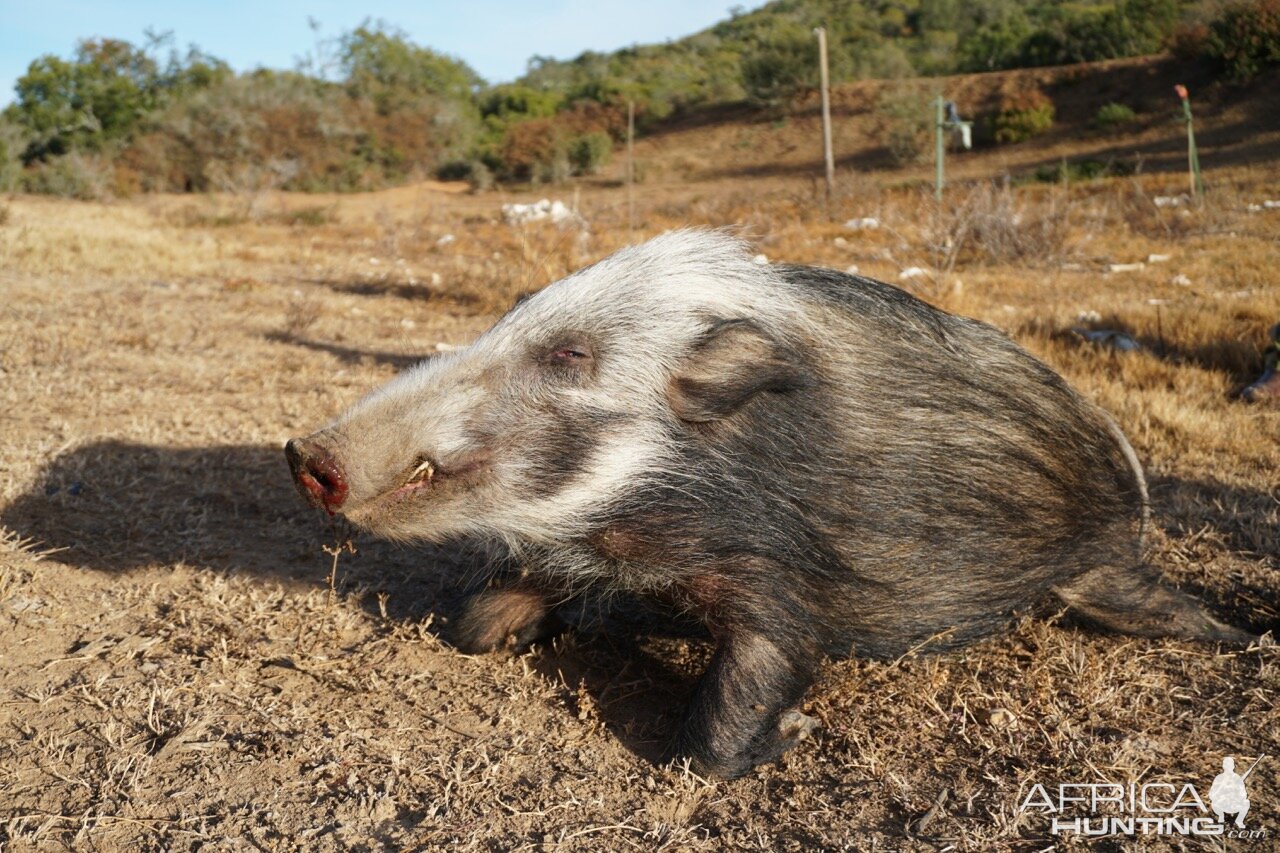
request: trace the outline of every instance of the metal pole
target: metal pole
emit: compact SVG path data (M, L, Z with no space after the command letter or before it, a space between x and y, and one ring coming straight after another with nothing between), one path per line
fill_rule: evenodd
M935 100L935 199L941 203L944 183L944 163L945 141L944 129L945 123L943 96L939 94Z
M826 31L824 27L819 27L814 30L818 38L824 151L826 175L826 192L829 203L834 191L834 176L835 172L832 137L830 106L828 57Z
M636 228L635 217L634 188L635 179L634 160L634 132L635 128L634 115L634 100L628 100L627 149L627 157L626 174L629 229L633 237Z
M1181 100L1184 112L1188 142L1188 161L1191 195L1193 199L1199 200L1203 197L1204 189L1194 134L1192 113L1189 100L1189 94L1186 88L1180 84L1174 87Z

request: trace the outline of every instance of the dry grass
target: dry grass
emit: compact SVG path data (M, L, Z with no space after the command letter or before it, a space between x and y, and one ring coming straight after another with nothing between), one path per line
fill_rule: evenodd
M292 493L278 446L441 343L465 343L516 296L629 242L622 193L590 190L580 203L590 231L502 225L496 196L468 197L417 187L364 196L302 199L267 193L243 221L218 221L235 199L156 198L110 205L11 199L0 245L0 717L0 844L7 849L437 849L1046 849L1045 823L1015 810L1032 781L1209 781L1222 755L1280 754L1280 676L1274 649L1240 651L1098 636L1035 620L959 654L833 664L806 704L826 725L818 742L736 783L709 783L659 760L663 741L707 649L696 643L613 634L570 637L520 658L461 658L436 638L466 557L357 539L358 552L337 557L337 597L325 589L334 558L323 550L347 535L306 513ZM806 182L643 188L640 237L685 223L739 223L770 258L860 269L895 283L909 265L932 273L903 283L944 306L1003 327L1116 415L1151 471L1156 521L1152 560L1236 621L1264 631L1278 626L1280 410L1246 407L1230 397L1260 365L1258 347L1280 314L1280 212L1246 213L1244 205L1269 187L1244 173L1213 176L1222 193L1210 208L1181 215L1141 201L1177 189L1152 176L1070 188L978 189L951 214L910 191L864 183L826 218ZM1280 786L1273 757L1252 778L1250 823L1280 838ZM1130 355L1092 348L1068 331L1083 322L1123 328L1145 345ZM1107 274L1108 264L1144 261L1153 253L1172 256L1135 272ZM884 227L855 233L833 222L876 215Z

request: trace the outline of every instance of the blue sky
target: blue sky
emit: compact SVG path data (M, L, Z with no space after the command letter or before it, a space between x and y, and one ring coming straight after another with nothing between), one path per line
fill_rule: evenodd
M35 57L49 53L68 57L80 37L109 36L140 43L145 29L172 30L178 47L193 43L242 71L260 66L286 69L315 45L307 17L319 20L324 34L332 35L355 26L365 18L383 19L404 29L415 42L461 57L492 83L519 77L533 54L570 58L587 49L608 50L636 43L660 41L690 34L726 17L735 0L534 0L424 0L420 2L340 2L336 0L187 2L180 0L136 0L127 3L104 0L0 0L0 104L12 101L14 83Z

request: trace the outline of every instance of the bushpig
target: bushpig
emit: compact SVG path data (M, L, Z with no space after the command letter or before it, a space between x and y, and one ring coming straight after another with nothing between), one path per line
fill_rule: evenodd
M676 750L703 773L731 778L778 757L815 724L797 710L823 656L898 656L915 647L954 647L1002 628L1014 614L1055 598L1087 620L1124 633L1244 642L1250 635L1213 619L1195 600L1160 583L1143 559L1141 541L1148 497L1135 453L1111 419L1072 390L1062 378L989 325L947 314L885 283L822 269L754 263L743 243L721 232L684 229L623 250L524 299L466 349L441 355L408 370L310 436L290 441L285 449L299 489L309 501L376 534L401 540L475 539L498 547L515 569L471 599L456 624L455 643L467 653L524 645L542 635L558 604L582 590L603 589L647 597L704 623L717 647L676 736Z

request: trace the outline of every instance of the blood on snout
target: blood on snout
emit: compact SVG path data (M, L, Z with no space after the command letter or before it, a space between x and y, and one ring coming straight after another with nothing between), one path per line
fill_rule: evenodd
M299 491L308 502L326 510L331 516L344 504L349 491L349 485L335 459L328 453L311 444L293 440L286 445L286 453Z

